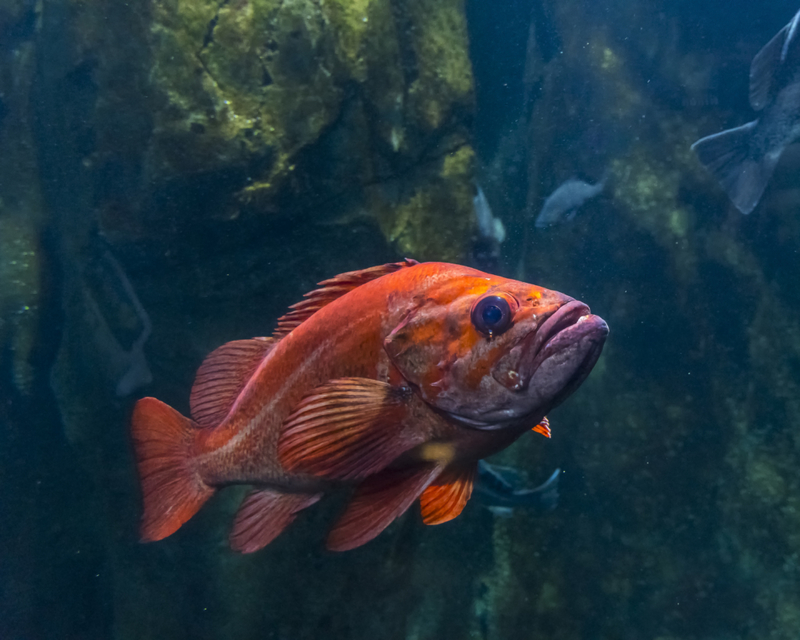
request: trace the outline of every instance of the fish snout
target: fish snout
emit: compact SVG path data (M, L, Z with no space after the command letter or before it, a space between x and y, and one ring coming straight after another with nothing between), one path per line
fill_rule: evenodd
M560 381L567 385L581 367L581 362L593 352L593 344L602 346L608 333L607 324L598 316L592 314L588 306L582 302L564 296L565 302L554 311L513 350L506 362L501 362L493 373L495 380L512 391L527 392L535 379L537 388L530 391L536 396L552 394L548 391L537 387L542 382L537 373L550 359L547 369L553 369L554 375L548 375L546 387L550 389ZM589 371L596 361L595 357L588 366Z
M539 406L545 406L548 413L576 390L588 376L599 358L609 332L608 324L599 316L588 313L577 317L573 323L558 331L547 341L536 355L532 362L527 394Z

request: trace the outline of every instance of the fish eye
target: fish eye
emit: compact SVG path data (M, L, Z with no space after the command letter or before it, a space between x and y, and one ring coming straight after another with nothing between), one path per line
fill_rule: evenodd
M509 303L504 297L497 295L487 295L476 302L473 306L471 313L471 319L472 323L479 332L489 337L500 335L510 328L512 321L512 312Z

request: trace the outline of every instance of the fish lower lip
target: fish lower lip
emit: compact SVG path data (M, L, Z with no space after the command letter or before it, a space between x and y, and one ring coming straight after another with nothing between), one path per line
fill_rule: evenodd
M540 354L550 341L563 330L576 324L582 318L591 314L588 306L582 302L574 300L563 305L550 316L535 333L530 345L525 348L526 355L523 360L527 364L522 366L520 373L523 381L528 381L538 365L541 361Z
M530 364L531 377L528 381L530 388L534 388L540 397L547 398L551 408L558 405L576 389L590 373L601 353L608 333L608 326L602 318L589 314L578 318L574 323L555 333L535 355Z

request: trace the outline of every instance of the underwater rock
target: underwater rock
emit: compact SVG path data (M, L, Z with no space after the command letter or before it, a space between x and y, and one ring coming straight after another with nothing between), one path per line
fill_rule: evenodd
M473 108L473 83L461 1L392 3L388 1L250 0L239 2L200 0L189 3L138 0L127 5L76 5L70 18L76 44L71 63L94 103L87 114L91 124L83 161L94 188L102 230L111 238L150 237L165 230L166 217L180 227L203 219L223 221L274 215L325 221L332 199L359 200L364 189L388 181L399 182L402 198L391 207L412 207L416 192L429 192L428 198L450 200L448 188L461 189L455 180L439 181L437 164L447 155L467 146ZM454 230L438 242L450 258L468 247L470 227L458 235ZM350 212L372 211L363 201L353 203ZM427 245L409 247L401 242L402 251L425 252ZM457 201L454 219L468 203ZM430 194L431 182L443 193Z
M9 370L18 392L29 394L35 373L33 361L36 357L42 312L42 298L46 295L44 281L48 279L48 269L41 246L42 233L47 217L41 191L33 133L27 109L36 61L34 43L29 39L34 35L35 3L20 0L0 3L0 285L0 368Z
M493 524L493 567L480 576L486 591L473 602L485 621L482 637L501 639L524 634L565 640L621 633L636 637L787 639L795 637L798 617L798 481L798 364L800 360L796 255L800 240L796 171L777 172L766 193L760 222L745 222L688 149L702 132L719 130L748 118L748 108L733 94L746 95L746 87L735 84L736 73L746 80L751 59L785 22L785 15L764 11L775 23L754 25L745 17L709 44L708 37L722 27L699 10L654 5L644 12L621 0L592 8L574 1L546 1L533 7L524 92L525 149L502 143L489 167L522 167L528 182L509 176L505 190L528 189L524 197L501 213L511 232L505 248L521 252L521 274L545 274L565 289L592 290L594 307L608 308L615 331L601 362L582 392L583 407L569 406L552 416L554 464L564 467L559 508L542 524L521 513ZM550 186L569 173L598 175L609 166L614 188L583 226L555 228L546 236L524 235ZM509 452L503 461L524 469L533 446Z
M472 208L472 184L474 153L469 145L463 145L456 150L416 171L411 180L412 190L405 179L393 179L365 189L365 207L377 220L384 235L403 255L419 255L423 261L427 259L462 261L476 224Z
M108 562L102 588L76 584L75 592L114 611L100 621L107 637L176 637L225 631L239 638L260 638L266 630L299 640L351 629L372 629L371 637L397 638L415 603L410 589L417 551L414 518L399 523L376 548L343 566L303 553L326 525L324 515L298 522L295 536L245 563L219 551L227 499L219 500L187 535L203 534L200 544L188 546L180 538L152 551L137 546L135 534L140 505L126 430L132 399L124 395L153 376L152 393L174 398L186 392L201 358L224 341L262 333L317 280L367 264L380 264L400 252L422 259L464 260L476 228L471 204L475 157L470 144L473 84L462 3L374 0L132 1L43 2L33 109L36 139L63 279L61 345L50 378L60 416L57 424L86 474L93 503L92 526L103 533L98 553ZM301 573L342 588L309 592ZM453 561L453 573L467 582L470 568ZM190 598L186 587L203 582L202 593ZM345 574L357 569L360 579L350 583ZM343 611L342 598L358 603ZM296 607L310 598L315 607Z

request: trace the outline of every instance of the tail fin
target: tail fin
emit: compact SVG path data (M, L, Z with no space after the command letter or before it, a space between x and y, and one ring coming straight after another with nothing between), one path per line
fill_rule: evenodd
M196 428L189 419L159 400L147 397L138 401L134 409L131 428L137 463L142 489L144 508L141 525L141 538L143 542L159 540L172 534L184 523L189 520L214 493L214 489L203 482L191 463L192 445Z
M751 147L751 143L756 122L751 122L740 127L724 131L701 139L691 145L700 160L717 179L736 207L744 214L749 214L757 205L780 157L783 148L772 150L765 154L755 153Z

